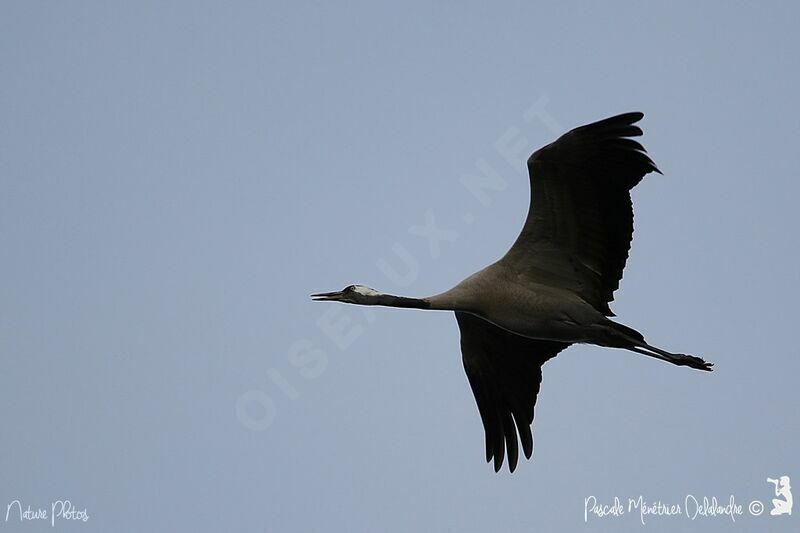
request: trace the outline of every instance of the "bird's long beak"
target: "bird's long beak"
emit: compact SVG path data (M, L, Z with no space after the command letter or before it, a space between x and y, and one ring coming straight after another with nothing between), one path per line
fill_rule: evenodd
M335 292L320 293L312 294L311 298L316 301L340 301L343 295L343 291L333 291Z

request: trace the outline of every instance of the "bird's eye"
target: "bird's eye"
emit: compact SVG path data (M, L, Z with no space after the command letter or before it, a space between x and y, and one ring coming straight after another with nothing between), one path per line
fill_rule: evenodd
M354 291L355 290L355 286L353 285L349 285L351 286L347 286L344 290L346 292Z

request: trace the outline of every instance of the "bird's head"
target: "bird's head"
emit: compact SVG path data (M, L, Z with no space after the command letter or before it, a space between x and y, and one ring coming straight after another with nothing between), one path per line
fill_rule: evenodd
M316 301L336 301L364 305L376 304L378 299L382 295L377 290L361 285L349 285L340 291L312 294L311 298Z

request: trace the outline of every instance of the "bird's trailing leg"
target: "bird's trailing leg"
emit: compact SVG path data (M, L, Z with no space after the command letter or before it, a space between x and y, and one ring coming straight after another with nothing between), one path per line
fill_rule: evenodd
M633 329L609 320L602 328L604 335L603 341L599 344L613 347L622 348L665 361L680 366L686 366L705 371L711 371L713 363L707 362L702 358L690 355L672 353L647 344L642 335Z
M635 352L653 357L681 366L688 366L699 370L712 371L713 363L707 362L703 359L699 357L685 354L679 354L671 353L649 345L645 343L638 343L637 341L638 346L634 346L627 348Z

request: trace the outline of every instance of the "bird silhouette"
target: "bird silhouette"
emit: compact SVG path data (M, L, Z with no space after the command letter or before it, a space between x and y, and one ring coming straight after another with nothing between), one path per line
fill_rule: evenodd
M485 429L487 462L494 461L495 472L500 470L507 452L509 471L515 471L519 453L517 437L528 460L533 452L532 424L535 404L540 389L542 364L575 342L624 349L679 365L710 372L713 364L695 356L668 352L648 344L638 331L608 318L614 315L609 307L625 266L633 233L633 215L630 191L649 172L660 172L639 142L632 139L643 134L636 124L644 115L634 111L575 128L533 153L527 162L530 179L531 196L529 212L519 237L503 257L444 292L424 299L384 294L362 285L351 285L342 290L311 295L314 300L335 301L351 304L454 311L461 334L462 361Z

